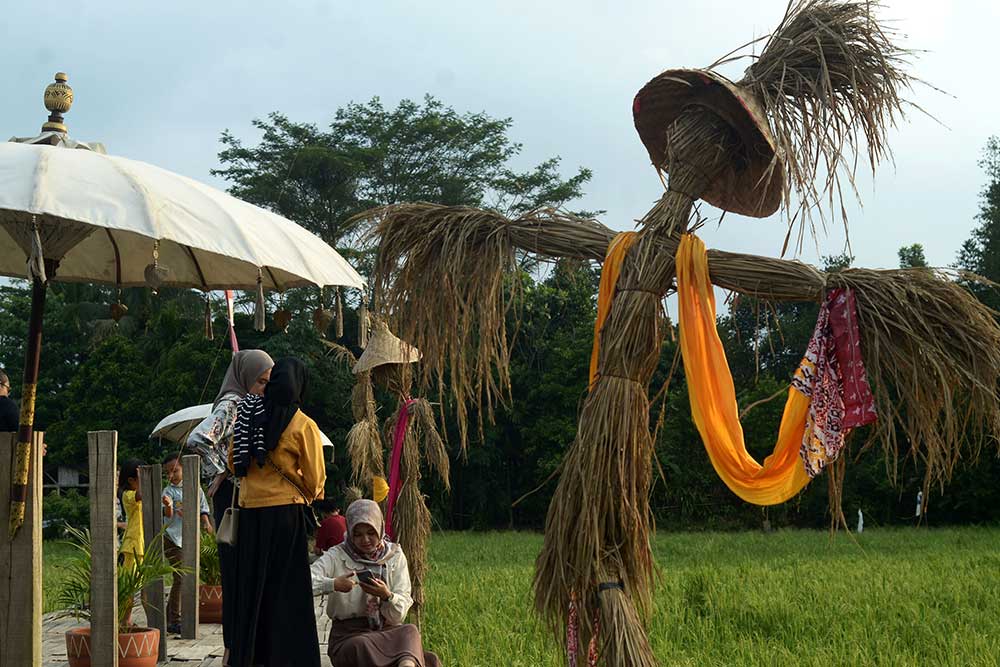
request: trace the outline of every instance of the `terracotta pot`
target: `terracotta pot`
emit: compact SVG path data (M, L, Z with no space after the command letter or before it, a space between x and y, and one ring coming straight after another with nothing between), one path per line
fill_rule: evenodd
M199 619L200 623L222 623L222 590L221 586L200 585L199 590Z
M158 629L136 628L131 632L118 634L118 667L156 667L159 650L160 635ZM91 667L90 636L90 627L81 627L72 629L66 632L67 656L70 667Z

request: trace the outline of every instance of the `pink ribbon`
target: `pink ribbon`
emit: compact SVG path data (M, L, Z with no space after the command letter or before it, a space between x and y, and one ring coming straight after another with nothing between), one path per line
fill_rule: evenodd
M395 540L392 519L395 504L400 492L401 462L402 451L409 420L409 408L417 401L408 398L403 404L397 417L393 438L393 447L391 459L389 485L389 493L387 502L386 521L385 531L390 540Z

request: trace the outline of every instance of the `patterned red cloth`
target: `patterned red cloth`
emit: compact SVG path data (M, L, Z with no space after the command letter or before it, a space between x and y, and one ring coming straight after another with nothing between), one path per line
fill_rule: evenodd
M860 339L855 298L853 290L838 288L829 291L827 297L830 308L830 321L841 378L842 393L845 411L842 426L846 430L873 423L877 418L873 396L867 378L861 352Z
M819 475L826 466L838 458L844 445L845 436L853 428L870 423L876 419L874 402L867 380L860 348L860 339L854 294L848 289L835 289L829 291L819 313L815 329L804 356L792 382L794 388L811 399L800 453L807 473L811 478Z
M566 649L569 667L578 667L579 639L579 619L575 599L570 602L569 609L567 627ZM599 620L595 612L594 625L594 633L588 647L588 654L587 667L597 667L598 658L597 643L597 638L599 631Z

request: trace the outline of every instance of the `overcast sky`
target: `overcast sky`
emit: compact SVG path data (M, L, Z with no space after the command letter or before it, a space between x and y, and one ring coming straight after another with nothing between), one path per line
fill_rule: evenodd
M573 207L608 210L602 221L617 229L629 228L663 191L633 128L630 107L635 91L664 68L707 65L723 54L776 26L786 0L706 0L683 2L590 2L585 0L477 2L337 2L330 0L267 2L230 1L102 2L84 0L52 8L42 3L6 3L4 40L0 40L0 134L25 136L36 132L45 118L41 92L56 70L68 71L76 102L66 121L74 138L104 142L112 153L147 161L222 187L208 172L217 165L219 133L226 128L252 142L251 119L279 109L295 120L327 124L338 106L379 96L388 105L430 93L460 111L479 111L513 119L511 137L525 145L516 165L525 169L553 155L562 156L564 175L583 165L595 172L584 200ZM898 246L922 242L932 265L950 265L973 224L984 177L976 162L989 135L1000 134L1000 90L986 61L994 56L1000 13L999 0L891 0L883 13L907 36L906 45L927 50L914 64L915 72L955 97L918 87L910 98L935 116L941 124L915 113L891 137L896 164L860 181L865 208L851 207L851 240L858 265L895 267ZM763 221L728 216L721 227L711 226L702 233L711 247L778 255L785 227L778 214ZM843 251L844 234L835 230L819 240L821 255ZM800 258L816 263L816 246L807 246ZM738 79L744 64L726 73Z

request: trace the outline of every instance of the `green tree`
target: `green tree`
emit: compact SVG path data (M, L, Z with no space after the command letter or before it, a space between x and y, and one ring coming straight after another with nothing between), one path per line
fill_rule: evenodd
M901 269L916 268L923 268L928 266L922 244L917 243L909 246L903 246L898 251L899 265Z
M492 208L512 216L539 206L562 206L581 196L583 186L591 177L590 170L582 168L566 180L559 175L559 157L548 159L528 171L517 171L509 165L523 147L509 138L512 120L494 118L485 113L460 113L429 95L421 103L405 100L388 110L377 97L364 104L352 103L338 109L327 130L311 123L297 123L278 112L252 122L262 135L259 145L249 146L227 130L222 135L221 167L211 172L229 181L231 194L273 210L305 226L332 245L348 246L360 230L350 216L372 206L418 201Z
M980 210L977 216L978 224L973 230L971 238L965 241L958 254L958 266L994 281L1000 281L1000 137L991 137L987 142L980 164L986 174L987 182L980 195ZM1000 306L1000 296L994 288L974 283L968 286L984 304L996 309Z

